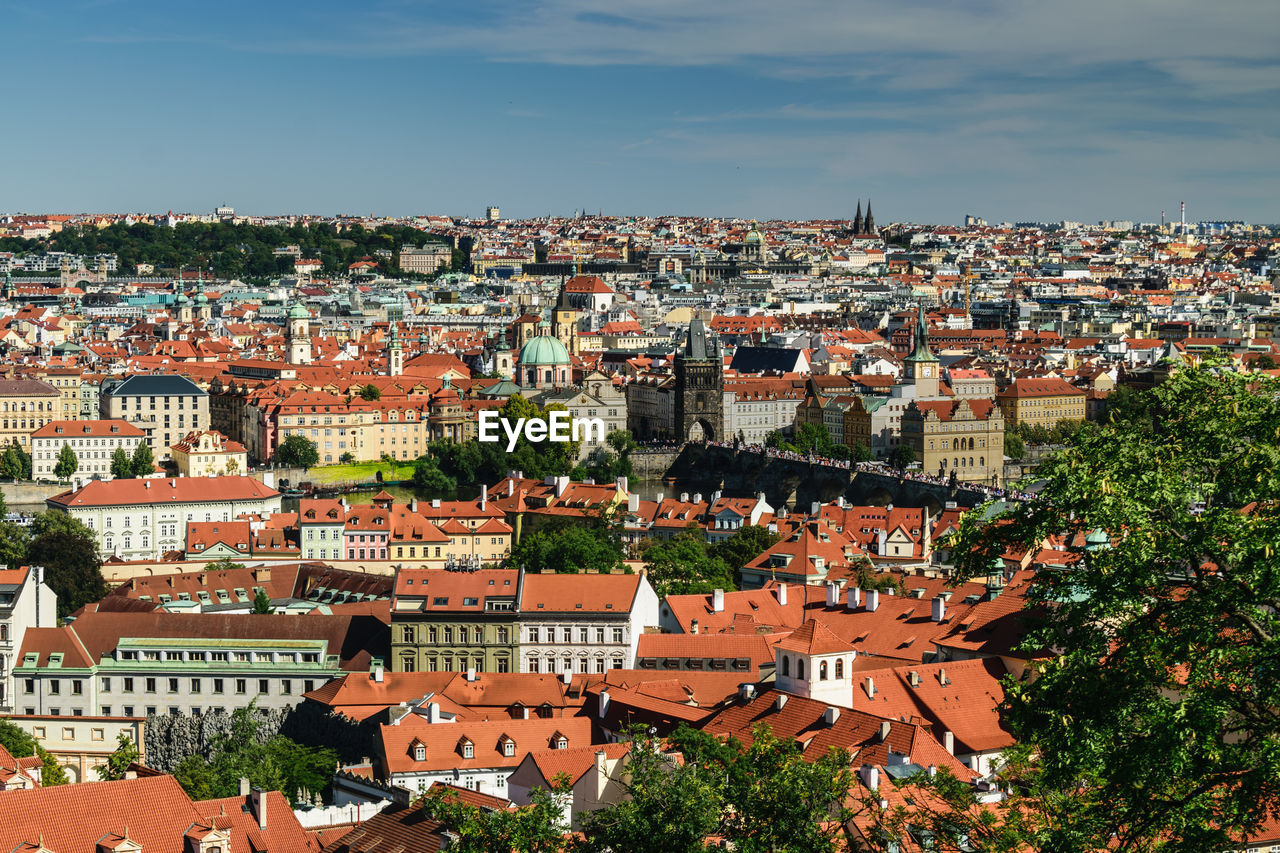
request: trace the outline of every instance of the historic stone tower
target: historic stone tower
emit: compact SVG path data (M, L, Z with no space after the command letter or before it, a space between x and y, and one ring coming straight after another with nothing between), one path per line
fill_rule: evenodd
M695 317L691 322L684 348L675 357L674 427L677 441L723 440L725 434L723 403L724 378L722 356L718 338L707 330L702 320Z
M311 364L312 350L312 343L310 333L310 312L300 303L295 303L287 314L287 335L288 363L295 365Z

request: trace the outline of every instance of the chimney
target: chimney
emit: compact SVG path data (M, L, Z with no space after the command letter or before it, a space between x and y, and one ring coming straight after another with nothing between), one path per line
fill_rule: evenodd
M694 493L692 502L695 504L699 504L702 503L702 493Z
M265 800L266 794L260 787L253 787L250 793L250 798L252 811L257 820L259 828L265 830L267 826L266 804Z
M847 609L854 610L861 606L862 595L861 594L861 588L856 586L849 590L848 597Z
M873 791L878 790L879 782L879 775L878 768L872 766L862 765L860 774L864 785L869 789Z
M874 677L868 676L865 682L865 689L869 699L873 699L875 695Z
M699 634L699 624L697 619L692 619L690 623L690 634L695 635Z
M560 476L555 478L555 495L557 498L561 497L569 484L570 480L569 476Z
M639 510L639 504L640 496L636 493L628 494L628 512L633 513L637 513Z
M512 479L508 479L506 485L506 491L507 497L512 497L514 492L514 482Z
M892 727L892 723L888 720L886 720L881 723L879 733L879 741L884 742L888 740Z
M572 680L572 673L566 669L566 671L561 674L561 680L563 684L567 685L571 684Z
M466 672L466 680L469 682L475 682L477 677L476 671L474 667L469 667Z
M788 694L784 693L779 693L776 698L775 703L775 710L782 710L785 706L789 698Z
M739 697L743 702L747 702L755 698L756 690L755 685L750 683L744 683L739 685Z
M417 513L417 499L415 498L409 502L409 508L411 513Z
M914 670L909 672L908 677L909 684L913 687L918 687L921 683L921 678L918 672Z
M384 667L380 664L374 666L371 676L372 680L377 683L382 683L384 680Z
M240 777L238 784L238 795L242 797L249 796L250 792L250 787L249 780L245 777Z
M878 609L880 601L880 594L878 590L869 590L867 596L866 610L870 612L874 612Z
M271 581L271 568L268 566L261 566L254 569L253 575L255 580L261 583L265 583Z
M931 621L938 623L942 622L945 618L946 602L941 596L937 596L932 600L931 615Z
M480 509L483 513L487 508L487 497L488 489L487 485L483 485L480 497Z
M530 719L530 709L526 706L522 708L522 718L526 720Z
M938 676L940 685L945 687L951 683L946 673L945 668L940 668Z
M602 719L604 718L608 710L611 699L609 692L607 690L600 692L598 700L598 717Z
M839 592L839 588L837 584L829 581L826 585L826 607L833 608L838 605Z
M713 612L723 612L725 604L725 590L717 588L713 592L713 599L712 606Z
M439 704L434 702L428 702L425 706L425 718L428 723L434 723L439 722L440 718L439 712L440 708Z
M824 713L824 723L829 727L833 725L838 719L840 715L839 707L829 706Z
M433 509L440 509L441 505L441 500L437 498L431 500L431 505Z
M628 477L624 475L616 478L615 485L618 491L625 494L629 494L629 481Z
M664 492L658 492L655 497L655 501L660 504L664 501Z
M816 501L811 503L811 508L810 515L814 517L819 517L821 512L821 503Z
M780 606L786 606L787 602L787 587L786 583L781 583L777 585L776 593L777 599Z
M943 746L949 754L954 755L955 751L954 736L953 732L945 730L943 738Z
M886 546L887 536L885 530L882 529L877 532L876 549L876 555L885 556L886 552Z

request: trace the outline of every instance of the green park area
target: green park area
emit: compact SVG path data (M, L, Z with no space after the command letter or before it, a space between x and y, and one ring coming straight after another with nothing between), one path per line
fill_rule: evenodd
M413 462L399 463L371 462L312 467L307 473L305 479L317 485L375 481L380 471L383 481L392 482L412 479L414 472Z

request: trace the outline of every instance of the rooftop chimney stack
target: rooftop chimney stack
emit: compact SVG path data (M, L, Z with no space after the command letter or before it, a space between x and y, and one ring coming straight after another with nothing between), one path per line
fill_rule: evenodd
M777 585L776 593L778 602L780 606L787 606L787 587L786 583L781 583Z
M860 588L856 586L849 590L848 597L847 609L854 610L861 606L862 600L862 592Z
M880 594L878 590L870 590L867 594L867 601L866 608L868 612L873 612L877 611L880 603Z
M829 608L834 608L838 606L839 588L837 584L833 582L828 582L826 586L826 606Z
M260 787L255 787L251 789L250 798L252 811L257 820L260 829L265 830L267 826L266 800L266 794Z
M954 734L950 731L945 731L943 738L943 746L949 754L954 755L955 751Z
M713 612L723 612L725 607L725 590L720 588L713 590L712 603Z
M932 600L931 617L931 621L938 623L942 622L945 618L946 602L941 596L937 596Z

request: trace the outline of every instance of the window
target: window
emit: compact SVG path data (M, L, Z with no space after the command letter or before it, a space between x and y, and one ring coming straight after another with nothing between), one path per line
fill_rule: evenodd
M595 642L602 645L605 641L605 628L601 627L597 627L595 630Z
M125 705L122 709L123 715L127 717L131 717L134 716L134 706L130 705Z
M474 758L474 744L467 742L463 746L463 758L470 759Z
M111 716L111 712L112 710L111 706L104 705L100 707L100 716Z
M821 661L819 668L819 679L824 681L828 679L828 665L826 661Z
M406 625L402 627L402 642L409 643L413 643L415 640L415 627L410 625Z
M60 683L57 679L49 681L49 687L48 691L50 695L60 695Z
M613 632L613 643L618 644L623 643L623 628L614 628L612 634Z
M125 677L123 680L123 688L125 692L134 692L134 679L131 677Z
M190 684L190 693L197 694L201 693L202 686L200 678L192 678Z
M503 753L505 757L513 757L515 754L515 742L507 739L503 744Z
M110 677L102 677L100 680L100 686L101 692L106 693L111 691L111 681Z
M31 678L24 679L24 694L33 694L35 691L35 680Z
M215 678L213 681L213 693L220 694L224 692L224 680L220 678Z
M843 659L836 659L834 667L834 677L838 680L844 678L844 663Z
M242 695L247 692L247 679L236 679L235 692Z
M282 695L292 695L292 681L289 679L283 679L280 683L280 691Z
M496 629L497 642L501 644L505 644L509 642L509 630L506 626L501 626Z
M95 741L103 741L105 738L105 733L103 728L93 728L91 731L91 739Z
M786 655L782 655L782 676L790 676L790 658Z
M259 679L258 684L258 694L265 695L269 693L269 683L267 679Z
M169 678L168 681L168 692L172 694L173 693L177 693L179 689L179 678Z

